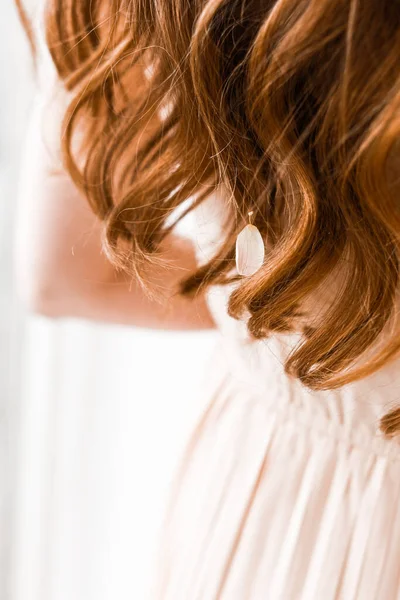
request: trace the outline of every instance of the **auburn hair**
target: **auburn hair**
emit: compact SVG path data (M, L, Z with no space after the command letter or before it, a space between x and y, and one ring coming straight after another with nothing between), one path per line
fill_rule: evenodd
M118 268L128 268L141 280L148 261L158 259L159 245L180 220L221 184L229 191L231 210L225 224L224 239L214 257L181 282L181 293L189 296L204 287L239 280L229 300L229 312L236 319L248 315L248 328L254 339L295 329L305 301L339 271L341 283L321 319L304 329L304 336L287 358L286 371L314 390L335 388L371 374L400 353L400 338L396 324L396 302L399 285L399 258L400 214L395 172L400 126L400 13L398 3L388 0L117 0L93 3L89 0L48 0L46 14L46 42L61 80L72 97L65 115L62 143L65 167L105 226L104 242L109 257ZM249 210L268 247L267 261L257 273L241 280L234 272L234 245ZM400 429L400 409L396 409L381 420L381 428L390 435Z

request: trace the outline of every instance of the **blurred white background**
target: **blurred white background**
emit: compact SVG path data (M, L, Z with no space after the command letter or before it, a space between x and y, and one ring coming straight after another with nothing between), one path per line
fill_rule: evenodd
M4 0L0 7L0 382L0 516L0 597L5 600L145 600L151 585L151 571L166 493L181 449L201 408L201 381L204 367L214 341L213 333L171 334L69 321L52 322L40 317L25 316L13 290L12 246L18 176L18 165L33 87L28 51L12 0Z

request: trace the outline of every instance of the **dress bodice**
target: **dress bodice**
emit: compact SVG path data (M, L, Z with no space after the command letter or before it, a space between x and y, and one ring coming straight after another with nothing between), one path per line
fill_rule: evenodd
M286 358L293 347L300 339L300 333L274 334L264 340L254 340L250 338L245 321L239 321L229 316L227 310L228 299L236 284L213 286L207 291L207 301L221 335L221 350L231 373L237 384L247 389L249 394L254 394L265 397L265 401L279 402L284 410L296 406L307 422L311 419L322 428L327 428L339 436L343 435L362 440L384 451L399 453L398 442L384 440L379 428L379 419L400 403L400 359L392 361L375 373L361 380L346 385L338 389L325 391L313 391L307 388L297 379L286 374L284 368ZM216 194L196 210L196 224L194 240L199 261L204 262L214 254L222 237L221 227L227 211L226 196Z

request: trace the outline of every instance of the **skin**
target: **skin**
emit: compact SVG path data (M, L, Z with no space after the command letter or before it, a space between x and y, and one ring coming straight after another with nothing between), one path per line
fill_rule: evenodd
M174 235L167 239L162 249L164 255L170 262L169 269L149 268L148 279L162 289L162 301L152 300L135 281L114 269L102 252L101 242L102 224L92 213L85 200L59 163L59 128L65 100L54 98L42 88L32 114L25 147L25 156L21 170L21 186L18 205L16 248L16 278L20 294L31 311L53 317L73 317L159 329L187 330L214 328L214 323L202 294L192 300L183 298L176 293L177 284L184 274L193 270L197 264L192 242Z

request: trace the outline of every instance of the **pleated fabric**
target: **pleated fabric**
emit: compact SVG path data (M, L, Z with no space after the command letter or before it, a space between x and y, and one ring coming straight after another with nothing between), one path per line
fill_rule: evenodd
M387 442L361 424L351 428L331 420L323 410L311 411L302 397L276 395L272 384L269 397L257 393L223 368L223 350L213 363L218 371L214 393L192 437L177 475L165 524L157 596L161 600L381 600L400 599L400 448L397 442Z

